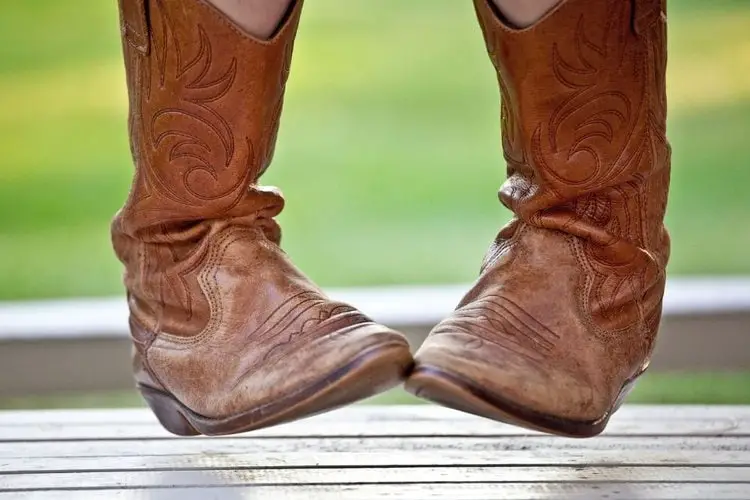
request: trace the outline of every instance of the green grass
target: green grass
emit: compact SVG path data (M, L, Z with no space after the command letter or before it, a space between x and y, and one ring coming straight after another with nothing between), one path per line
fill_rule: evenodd
M740 373L689 374L683 373L650 373L643 376L628 399L627 403L644 404L750 404L750 373ZM54 396L30 396L0 399L0 410L26 409L145 407L145 404L137 392L133 391L120 391L58 394ZM398 388L364 401L362 404L421 404L425 402Z

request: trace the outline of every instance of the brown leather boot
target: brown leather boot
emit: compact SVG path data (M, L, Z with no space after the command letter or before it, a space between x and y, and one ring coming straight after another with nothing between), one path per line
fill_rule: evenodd
M117 255L125 265L137 386L165 428L178 435L235 433L255 429L325 411L366 397L400 383L412 361L404 336L376 323L348 305L333 301L298 271L279 247L280 231L273 218L283 209L281 193L256 185L271 159L302 1L297 0L275 35L268 41L250 37L205 0L120 0L123 40L129 94L131 147L137 169L129 200L113 221L113 242Z
M531 28L516 30L503 21L488 0L475 0L476 9L501 86L503 143L509 176L499 193L503 204L515 213L512 221L502 230L486 256L479 279L449 318L438 324L417 354L415 368L406 389L420 396L457 409L543 431L573 436L589 436L600 433L639 375L647 368L660 318L670 240L663 225L669 181L670 149L666 137L666 100L665 91L666 35L665 1L659 0L565 0Z

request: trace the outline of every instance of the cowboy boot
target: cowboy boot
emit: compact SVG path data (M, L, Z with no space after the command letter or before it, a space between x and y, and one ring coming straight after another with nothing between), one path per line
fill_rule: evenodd
M137 386L165 429L179 435L236 433L296 419L359 400L400 383L412 360L404 336L374 322L348 304L332 301L291 263L279 246L280 230L273 218L281 212L284 202L280 192L256 184L271 160L302 1L296 0L276 33L268 41L251 37L205 0L120 0L124 52L130 103L129 128L136 172L129 198L111 225L116 256L124 263Z
M517 30L507 25L488 0L474 0L488 50L498 74L502 99L502 126L507 178L499 193L502 203L514 213L512 221L501 230L484 260L478 280L449 317L436 326L415 356L415 370L407 382L407 389L414 394L460 410L546 432L583 437L600 433L639 375L647 368L659 323L670 240L663 224L669 183L670 149L666 137L666 21L664 0L564 0L532 27Z

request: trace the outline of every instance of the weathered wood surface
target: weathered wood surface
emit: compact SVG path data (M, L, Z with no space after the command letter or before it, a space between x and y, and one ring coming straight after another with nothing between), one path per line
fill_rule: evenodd
M0 498L59 499L354 499L511 499L522 498L621 499L750 499L750 406L627 407L617 413L605 435L584 441L547 436L433 406L407 407L377 407L357 406L298 422L239 436L212 438L175 438L161 429L147 410L0 412Z

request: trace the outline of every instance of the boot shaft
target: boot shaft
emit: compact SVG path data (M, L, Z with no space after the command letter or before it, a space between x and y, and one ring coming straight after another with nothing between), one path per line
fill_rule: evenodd
M622 238L638 247L664 247L663 219L666 206L670 164L670 150L666 137L666 3L662 0L564 0L537 23L526 29L514 29L505 24L487 0L474 0L490 56L497 71L502 95L502 125L503 147L508 168L508 179L500 191L501 201L523 221L553 229L560 229L603 246L615 244Z
M302 1L297 0L275 35L269 40L259 40L246 33L205 0L120 0L120 12L130 109L129 128L136 173L129 199L116 221L117 229L134 237L169 224L183 228L193 222L230 216L243 218L261 210L275 216L284 204L280 196L255 195L250 188L267 168L273 153Z
M220 247L241 233L257 243L244 250L245 259L258 254L257 247L280 243L280 230L273 218L283 209L283 199L277 191L256 186L257 180L271 162L302 0L297 0L275 35L268 41L252 38L205 0L120 0L123 47L129 97L129 127L131 148L136 170L129 198L112 223L112 239L116 255L125 266L124 282L128 291L131 319L150 332L166 331L178 337L189 337L209 327L217 297L204 292L212 272L227 254Z

